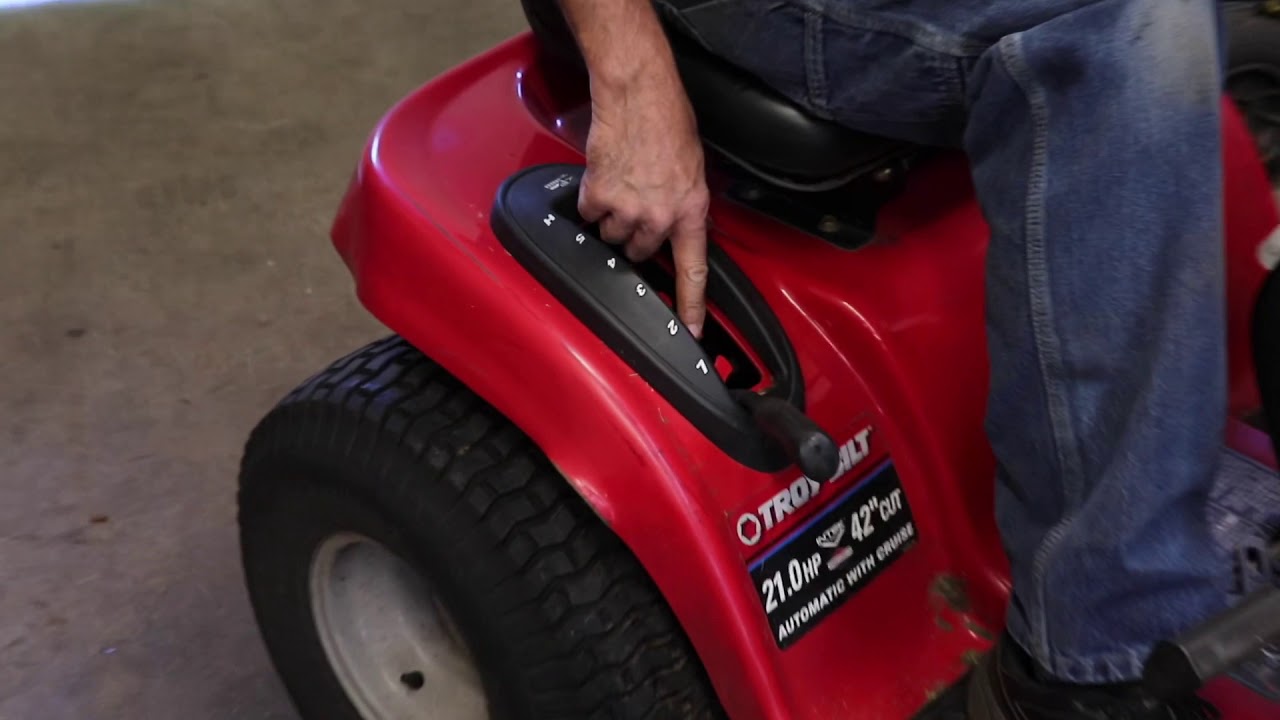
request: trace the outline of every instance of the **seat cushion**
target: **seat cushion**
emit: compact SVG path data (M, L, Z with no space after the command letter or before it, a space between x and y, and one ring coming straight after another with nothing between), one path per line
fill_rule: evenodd
M684 34L668 26L668 35L685 88L699 123L699 129L705 144L731 161L770 182L797 189L829 189L919 151L911 144L859 132L816 116L741 69L716 56ZM521 0L525 14L541 45L550 55L581 71L584 67L577 46L555 0Z

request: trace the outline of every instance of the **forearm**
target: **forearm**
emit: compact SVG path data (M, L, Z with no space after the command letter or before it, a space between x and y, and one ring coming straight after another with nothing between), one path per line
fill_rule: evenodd
M670 46L650 0L560 0L560 5L582 53L591 77L593 94L620 92L637 84L678 81Z

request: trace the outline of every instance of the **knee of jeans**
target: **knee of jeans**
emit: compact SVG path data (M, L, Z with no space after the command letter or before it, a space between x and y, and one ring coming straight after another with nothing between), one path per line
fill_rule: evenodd
M1124 34L1115 41L1130 48L1128 82L1135 86L1136 94L1167 107L1204 107L1218 104L1221 91L1219 31L1215 0L1121 0L1127 7L1125 20L1118 29Z

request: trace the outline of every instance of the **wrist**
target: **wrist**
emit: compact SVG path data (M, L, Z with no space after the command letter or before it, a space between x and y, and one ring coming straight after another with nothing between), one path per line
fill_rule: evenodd
M670 92L674 86L682 91L670 45L660 21L649 0L560 0L568 21L575 35L591 80L593 97L596 101L659 92Z
M682 99L683 87L673 64L665 64L651 58L643 62L622 64L590 70L591 97L594 105L605 107L629 106L642 103L672 104Z

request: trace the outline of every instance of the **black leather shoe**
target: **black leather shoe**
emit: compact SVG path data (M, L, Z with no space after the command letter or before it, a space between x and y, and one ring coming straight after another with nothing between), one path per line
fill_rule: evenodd
M1081 685L1049 682L1040 678L1031 660L1014 642L1005 638L977 665L968 681L967 703L968 720L1219 720L1221 715L1210 703L1194 696L1173 704L1157 702L1141 691L1138 685Z

